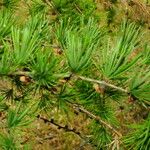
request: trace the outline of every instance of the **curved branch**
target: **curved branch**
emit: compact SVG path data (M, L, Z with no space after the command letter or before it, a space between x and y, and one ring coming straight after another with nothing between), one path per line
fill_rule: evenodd
M68 102L72 105L73 109L75 109L81 112L86 114L88 116L97 121L101 124L102 124L106 127L111 130L117 135L120 137L123 135L119 132L113 127L108 123L103 120L98 116L95 115L91 112L87 110L81 106L80 106L76 104L75 104Z

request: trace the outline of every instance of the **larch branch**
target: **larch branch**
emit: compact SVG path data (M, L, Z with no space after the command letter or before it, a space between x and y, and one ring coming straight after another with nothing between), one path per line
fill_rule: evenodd
M90 82L97 83L101 85L103 85L109 87L110 87L119 91L129 94L128 90L122 88L114 85L106 82L104 81L92 79L87 77L81 76L77 76L79 79Z

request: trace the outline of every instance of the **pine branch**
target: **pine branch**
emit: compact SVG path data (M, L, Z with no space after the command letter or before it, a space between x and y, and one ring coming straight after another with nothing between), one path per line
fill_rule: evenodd
M110 87L119 91L129 94L129 91L120 87L118 87L112 84L108 83L104 81L97 80L85 77L81 76L77 76L79 79L90 82L97 83L104 86Z
M130 93L128 90L124 89L121 87L116 86L112 84L108 83L104 81L92 79L87 77L76 75L75 74L76 77L82 80L90 82L97 83L104 86L110 87L119 91L123 92L127 94L131 94ZM17 75L22 76L26 76L31 77L32 73L31 72L23 71L19 71L17 72L6 74L0 74L0 76L16 76ZM72 74L71 75L72 77Z
M114 133L120 137L123 135L119 132L113 127L108 123L104 121L98 116L95 115L91 112L87 110L83 107L76 104L70 102L68 101L66 102L69 102L69 103L72 107L74 109L83 113L84 113L91 118L97 121L101 124L102 124L106 127L110 129L112 132L113 130L113 134Z

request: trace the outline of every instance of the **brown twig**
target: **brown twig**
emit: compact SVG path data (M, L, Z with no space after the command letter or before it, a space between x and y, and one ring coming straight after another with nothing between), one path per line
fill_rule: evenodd
M80 132L76 131L75 127L74 129L73 127L72 129L68 127L68 125L63 126L56 123L55 123L53 119L49 120L39 115L38 114L37 118L43 120L45 124L46 123L49 123L55 125L58 129L62 129L66 131L67 132L71 132L77 135L81 138L83 138Z

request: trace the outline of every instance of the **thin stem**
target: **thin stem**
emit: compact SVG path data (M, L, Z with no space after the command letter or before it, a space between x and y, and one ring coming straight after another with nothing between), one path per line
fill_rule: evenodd
M76 2L74 5L77 10L80 14L83 14L81 10L77 5Z
M68 125L63 126L56 123L55 123L53 119L49 120L39 115L38 114L37 118L42 120L46 123L49 123L55 125L57 127L59 128L57 129L62 129L66 131L67 132L72 132L77 135L81 138L82 138L81 133L75 130L77 129L74 128L72 129L67 126Z
M129 94L128 90L122 88L106 82L105 81L97 80L86 77L81 76L77 76L79 79L90 82L97 83L101 85L107 86L115 89L125 93Z
M111 130L117 135L120 137L123 135L119 132L108 123L104 121L98 116L95 115L91 112L80 106L79 105L70 103L73 107L75 109L86 114L88 116L102 124Z

